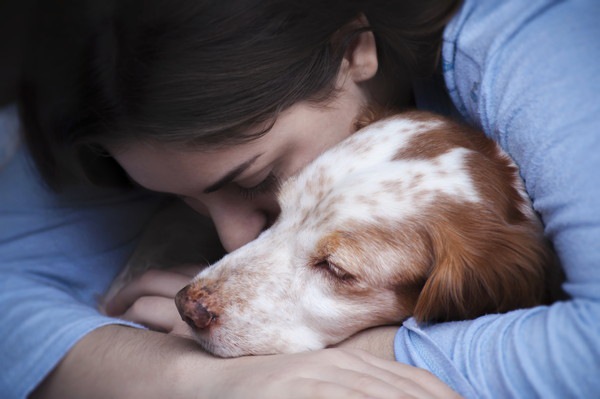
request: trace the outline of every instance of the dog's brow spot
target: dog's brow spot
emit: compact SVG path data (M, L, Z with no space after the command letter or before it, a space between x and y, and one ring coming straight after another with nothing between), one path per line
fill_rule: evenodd
M330 224L331 224L334 218L334 213L331 211L324 214L322 214L320 220L316 221L316 225L317 223L322 226L324 225L326 226Z
M425 203L431 194L431 192L432 191L423 189L424 190L415 190L412 194L412 200L416 203Z
M362 194L355 198L357 203L366 205L371 207L375 207L380 203L377 199L377 194L379 193L373 193L375 194L369 196Z
M327 173L319 173L318 180L317 178L316 184L320 186L321 188L325 187L329 187L332 185L333 181L332 177Z
M402 192L404 188L404 184L402 180L388 180L386 181L382 181L381 184L382 189L387 192L391 192L393 193L398 192Z
M331 209L331 205L337 205L341 204L345 202L345 197L341 194L334 194L329 198L328 203L329 206L327 208Z
M420 186L422 184L424 176L420 173L416 174L410 178L407 188L407 190L413 190Z
M300 217L297 224L294 225L296 226L303 226L307 224L311 215L311 209L307 208L301 210Z

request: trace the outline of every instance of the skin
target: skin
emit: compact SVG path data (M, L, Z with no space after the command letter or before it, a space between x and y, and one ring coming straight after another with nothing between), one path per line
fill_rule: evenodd
M33 398L85 397L90 398L144 397L149 398L246 398L256 396L264 398L454 398L458 395L427 371L395 362L393 356L393 338L397 328L387 327L366 331L331 349L297 354L219 359L202 352L189 338L187 329L176 311L173 298L198 270L189 267L165 271L150 271L123 288L107 306L107 313L150 326L153 332L112 325L97 329L80 340L36 391ZM109 150L134 181L151 190L178 195L195 210L212 217L225 250L232 251L253 239L277 217L278 210L272 187L263 187L250 196L245 190L259 185L272 173L280 181L292 175L323 151L351 134L354 120L367 101L364 83L373 77L377 70L375 43L371 33L363 33L343 60L337 82L339 94L324 107L301 102L284 112L265 136L247 144L216 150L186 149L145 142ZM217 189L206 190L247 160L253 160L243 171Z

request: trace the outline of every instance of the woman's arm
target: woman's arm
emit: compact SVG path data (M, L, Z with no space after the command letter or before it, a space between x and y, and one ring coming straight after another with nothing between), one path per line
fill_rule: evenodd
M0 374L0 395L4 398L22 398L29 394L76 342L87 333L106 324L127 323L100 315L95 309L98 297L103 293L133 248L137 237L162 200L137 192L127 193L107 190L71 189L56 194L47 190L34 170L29 157L19 136L19 127L16 106L0 109L0 307L2 311L0 317L0 364L11 366Z
M40 386L32 394L31 398L64 398L68 397L95 398L163 398L208 397L208 384L198 384L196 392L185 394L185 383L190 371L183 366L191 351L192 342L185 339L149 331L113 325L97 328L77 342ZM199 375L195 380L213 381L217 377L213 367L207 362L196 362L194 371Z
M542 216L547 236L552 240L568 278L563 287L573 299L546 307L517 311L502 315L491 315L471 321L433 325L418 325L410 319L398 333L395 343L397 360L429 369L466 397L595 397L600 390L597 373L600 368L600 240L600 107L600 44L595 38L600 36L600 26L597 21L600 10L600 3L593 1L532 1L479 2L467 0L460 13L446 31L443 59L446 83L454 104L468 120L481 127L507 150L518 164L535 208Z
M421 398L458 398L456 394L429 373L412 367L380 359L358 350L334 349L299 354L222 359L214 358L199 350L193 341L171 335L119 326L106 326L94 331L79 341L33 394L31 398L56 398L75 397L104 399L109 398L215 398L244 399L258 397L263 399L296 398L392 398L410 395Z

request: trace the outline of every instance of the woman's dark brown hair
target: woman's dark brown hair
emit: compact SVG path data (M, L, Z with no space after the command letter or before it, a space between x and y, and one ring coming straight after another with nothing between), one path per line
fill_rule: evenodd
M139 140L210 146L228 145L250 140L265 131L281 111L299 101L321 102L335 95L335 78L346 50L358 33L369 29L375 35L380 67L372 85L387 89L379 100L393 107L397 96L393 89L408 79L430 75L435 70L443 29L459 5L459 0L365 1L205 0L118 0L90 8L80 0L65 21L52 28L59 38L44 48L34 47L25 63L31 67L24 73L20 104L28 144L40 171L51 186L59 187L63 169L74 163L83 163L89 176L99 178L93 170L110 170L96 150L105 144L116 146ZM61 32L71 54L63 59L51 53L53 45L66 47ZM35 70L43 57L47 55L44 76ZM39 12L41 26L51 13ZM368 25L355 23L363 15ZM43 29L39 29L38 38L44 36Z

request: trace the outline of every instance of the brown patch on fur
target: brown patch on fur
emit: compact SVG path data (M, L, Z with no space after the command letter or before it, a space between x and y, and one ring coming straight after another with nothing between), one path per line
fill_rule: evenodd
M478 191L486 200L492 200L498 204L498 212L511 223L523 222L527 218L520 209L528 203L517 190L518 170L507 155L503 153L495 142L476 129L460 123L425 112L416 111L404 114L410 118L417 121L429 121L434 120L442 123L442 127L436 127L415 136L396 155L394 159L430 159L438 157L455 148L463 148L473 152L468 156L469 174L473 180Z
M391 192L401 194L403 193L405 189L404 187L404 183L402 179L398 178L399 179L393 180L382 181L381 184L382 189L387 192Z
M437 126L429 129L411 138L409 142L399 150L393 160L408 159L430 159L435 158L455 148L459 147L476 150L477 146L476 141L481 138L482 134L466 126L427 112L419 111L412 111L402 114L402 116L416 122L423 122L420 129L425 129L427 125L437 121L442 126Z
M436 217L430 219L435 222L429 224L428 231L434 261L430 275L416 303L414 315L418 321L444 321L470 319L489 313L497 313L547 303L548 273L552 263L551 251L538 228L531 222L512 224L477 205L454 204L437 204Z
M407 188L407 190L413 191L422 184L422 183L424 176L422 173L417 173L413 175L409 181Z
M489 156L479 153L470 155L467 161L470 171L470 175L482 197L486 200L492 200L497 204L496 208L502 218L505 218L508 223L525 223L528 219L527 215L521 210L525 207L530 207L529 201L520 194L517 188L520 183L520 179L517 168L507 157L502 155L498 146L490 140L490 143L494 144L494 148L490 149Z
M360 195L355 199L356 203L364 204L365 205L373 208L377 207L379 203L378 200L371 196L363 194L364 195Z

